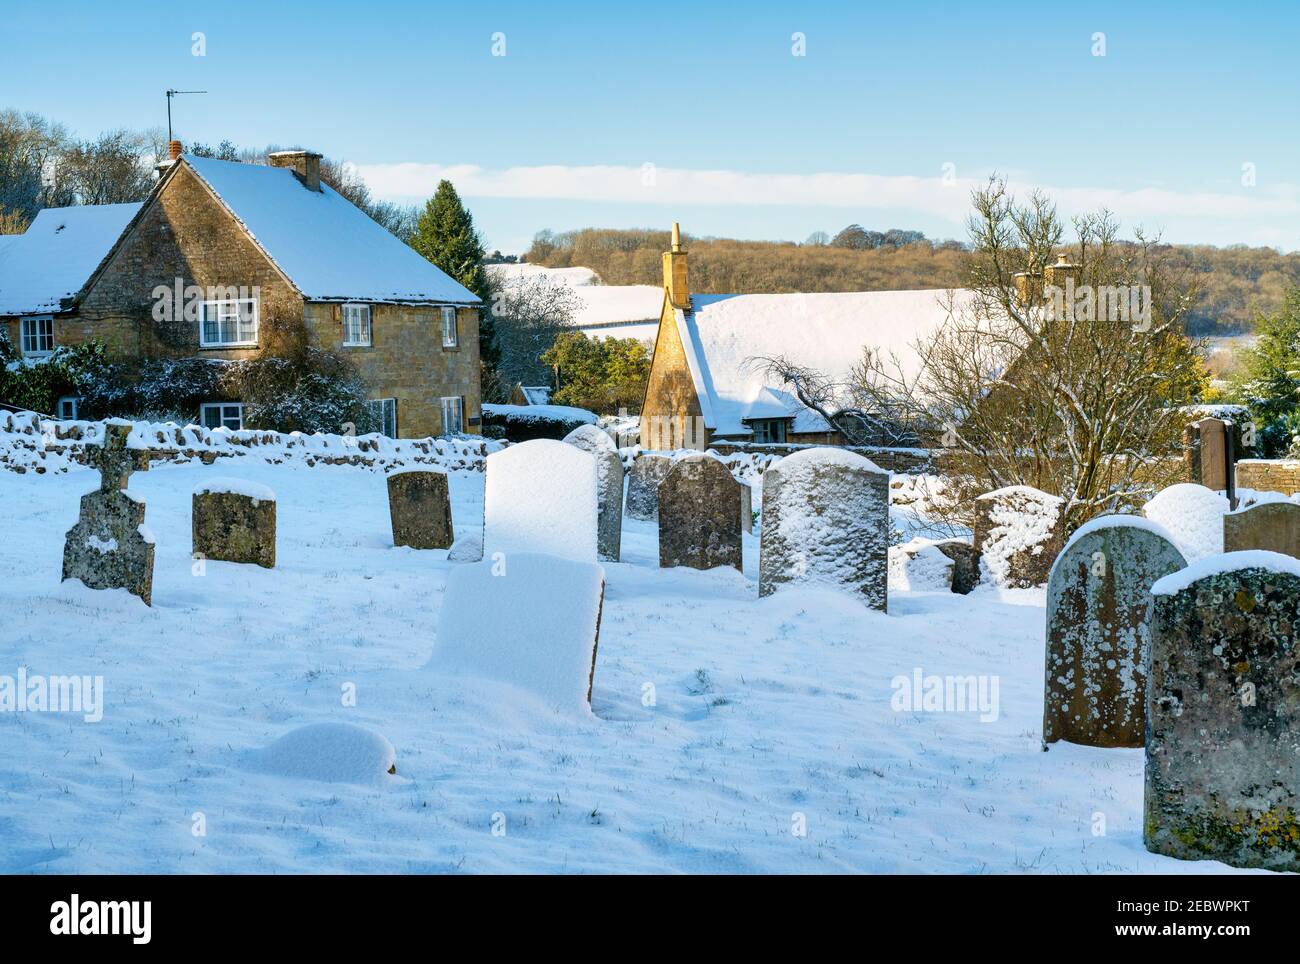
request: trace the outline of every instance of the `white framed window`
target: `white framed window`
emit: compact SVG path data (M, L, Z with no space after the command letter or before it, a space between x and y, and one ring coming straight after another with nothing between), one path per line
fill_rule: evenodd
M201 306L200 329L200 347L229 347L256 346L258 342L258 306L256 298L204 301Z
M48 316L22 317L20 326L21 348L23 355L37 356L48 355L53 351L54 345L53 318Z
M76 420L78 416L80 398L75 396L64 396L57 400L55 416L60 420Z
M443 307L441 311L442 327L442 343L444 348L458 347L457 309L453 307Z
M342 305L342 343L344 347L359 347L371 345L371 307L367 304L349 304Z
M223 402L201 403L200 410L200 424L205 428L214 429L223 427L232 430L239 430L243 428L244 408L243 403Z
M395 398L382 398L384 399L367 400L366 405L380 426L380 433L391 438L397 438L397 403Z
M457 434L463 432L463 400L460 396L441 397L442 431L443 435Z

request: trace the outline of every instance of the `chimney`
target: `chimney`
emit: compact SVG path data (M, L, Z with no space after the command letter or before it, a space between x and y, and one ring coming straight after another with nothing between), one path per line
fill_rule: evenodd
M1066 288L1067 279L1072 279L1077 286L1080 273L1080 265L1071 263L1066 254L1059 254L1057 264L1047 266L1045 270L1046 285L1053 285L1062 289Z
M305 150L277 151L268 155L268 161L271 167L292 169L298 178L309 191L321 192L320 179L320 164L322 154Z
M169 159L173 161L177 160L183 152L182 143L178 140L174 140L169 141Z
M1015 295L1016 304L1023 308L1030 308L1041 304L1043 299L1043 275L1038 272L1019 272L1014 275Z
M670 302L675 308L690 309L690 292L688 278L687 252L682 248L679 224L673 222L671 250L663 254L663 266L664 286L668 293Z

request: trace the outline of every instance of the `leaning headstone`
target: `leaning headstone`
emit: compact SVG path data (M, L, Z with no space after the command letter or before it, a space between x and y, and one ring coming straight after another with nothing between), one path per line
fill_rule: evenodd
M597 561L597 466L593 456L575 446L551 439L535 439L515 444L489 455L485 464L483 558L490 561L497 553L535 552L591 563Z
M274 568L276 553L276 496L268 486L233 478L215 478L196 486L193 493L192 508L193 553L199 558Z
M1300 564L1292 557L1264 551L1226 553L1165 577L1154 586L1155 605L1148 677L1144 841L1149 851L1184 859L1215 859L1234 866L1300 872L1300 705L1300 646L1296 646L1295 625L1300 603Z
M448 549L455 543L450 506L448 479L444 473L424 470L409 470L391 473L387 478L387 484L393 542L395 546L407 546L419 549Z
M1259 503L1243 510L1223 515L1223 548L1225 552L1248 550L1266 550L1300 558L1300 504L1280 500Z
M1224 528L1223 517L1231 508L1226 497L1201 485L1192 483L1180 483L1162 489L1141 508L1143 515L1166 529L1189 563L1223 551Z
M597 467L598 528L598 553L601 560L618 562L620 558L623 507L624 471L621 459L613 442L605 431L593 425L583 425L571 432L563 441L590 453L596 459Z
M719 460L709 455L699 454L676 460L658 489L658 510L660 566L665 568L679 566L705 570L720 566L731 566L742 570L742 548L740 532L741 485Z
M589 716L604 589L604 571L599 565L520 551L499 560L454 567L448 574L436 644L428 667L435 671L495 680L525 690L555 709Z
M974 547L981 553L981 565L994 585L1007 588L1029 588L1046 583L1052 565L1064 542L1064 500L1029 486L1010 486L979 496L975 501Z
M1150 589L1160 579L1187 566L1184 558L1163 528L1141 517L1118 515L1096 518L1078 529L1056 560L1048 581L1043 746L1059 741L1098 747L1140 747L1144 745L1146 680L1146 661L1149 649L1152 600Z
M66 536L62 572L62 579L76 578L92 589L124 588L150 606L155 546L153 536L144 525L146 505L127 492L131 472L149 468L147 451L127 447L132 423L110 420L104 423L104 440L101 448L87 447L86 463L102 473L99 488L82 496L79 519Z
M816 585L859 592L870 607L887 610L889 530L889 473L864 457L844 449L821 447L798 451L773 464L764 474L759 580L759 596L769 595L785 584Z
M643 454L636 457L628 474L628 480L625 510L628 517L644 521L653 521L657 519L658 507L658 488L673 466L673 460L667 456Z

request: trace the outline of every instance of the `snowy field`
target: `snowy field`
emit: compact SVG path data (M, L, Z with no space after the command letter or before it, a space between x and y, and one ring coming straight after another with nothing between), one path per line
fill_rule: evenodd
M622 563L609 565L590 719L561 717L502 685L441 677L428 671L449 564L445 552L392 548L383 474L362 469L223 459L216 465L158 465L131 478L158 541L152 610L124 591L97 592L59 580L63 538L97 475L83 469L47 476L0 471L6 535L0 542L0 673L103 675L107 705L98 724L70 714L0 713L0 873L794 872L1039 873L1226 872L1219 862L1186 863L1146 853L1141 842L1143 751L1039 746L1043 682L1043 593L893 593L887 616L844 596L796 589L757 599L758 538L745 536L745 571L659 570L654 525L625 519ZM277 569L209 562L202 576L191 571L190 497L196 483L231 475L271 486L279 497ZM298 727L322 722L351 722L383 733L396 749L396 776L368 783L325 783L265 771L257 752ZM997 713L895 710L891 680L923 674L987 677L997 682ZM457 472L451 481L455 526L465 533L481 521L483 476ZM350 683L357 705L342 705Z

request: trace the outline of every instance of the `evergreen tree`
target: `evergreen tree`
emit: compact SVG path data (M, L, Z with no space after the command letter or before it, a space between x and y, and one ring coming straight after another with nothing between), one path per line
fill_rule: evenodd
M417 221L408 243L415 250L481 299L483 303L479 313L480 358L485 371L483 381L485 401L496 381L495 372L499 360L492 314L492 287L483 264L485 253L482 242L474 226L472 216L464 206L450 180L441 180L433 197L426 204Z

